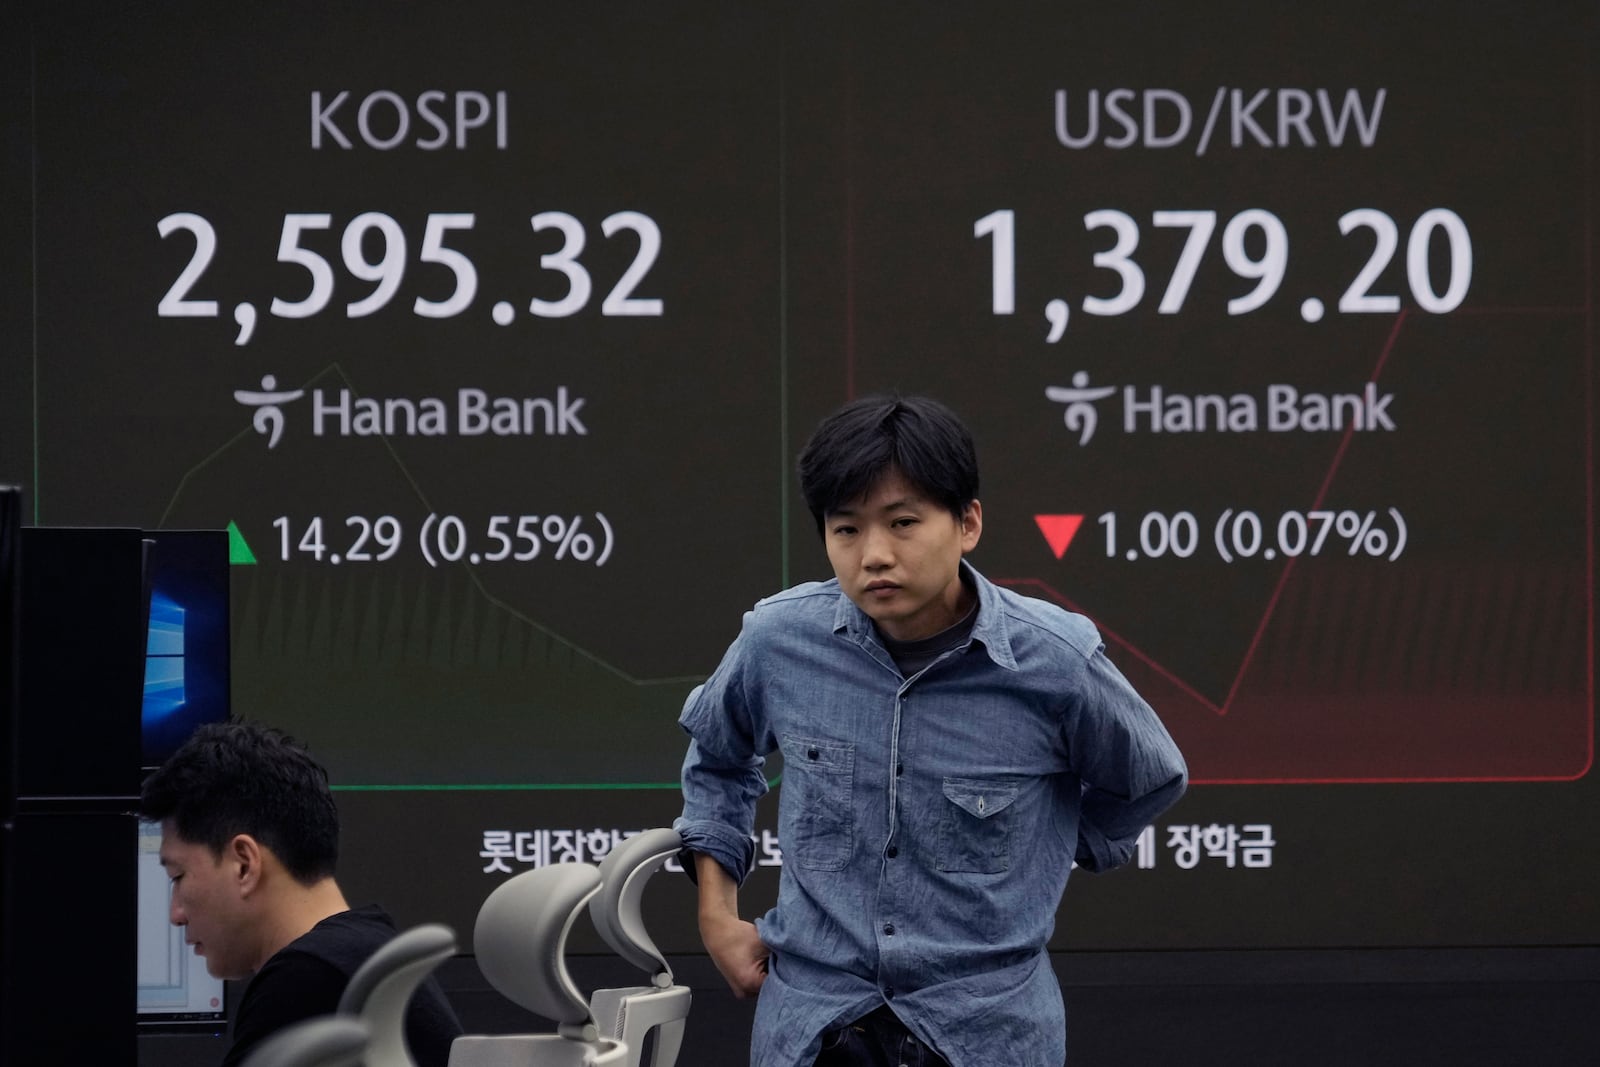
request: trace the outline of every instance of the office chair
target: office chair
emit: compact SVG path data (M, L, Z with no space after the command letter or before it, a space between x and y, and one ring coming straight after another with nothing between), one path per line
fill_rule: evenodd
M456 937L449 927L439 924L427 924L408 929L378 949L352 976L338 1004L338 1013L360 1017L369 1027L369 1043L364 1059L364 1067L417 1067L405 1037L406 1010L416 989L436 966L456 952Z
M628 838L606 855L599 867L603 888L589 903L590 916L602 938L616 953L648 974L651 985L596 990L590 998L591 1012L602 1032L623 1041L629 1048L629 1067L673 1067L682 1042L692 994L689 987L675 984L671 969L643 925L641 902L646 881L684 846L680 834L669 828L658 828ZM654 1047L649 1059L644 1059L645 1037L654 1029Z
M302 1021L279 1031L264 1041L244 1059L241 1067L360 1067L368 1041L368 1027L362 1020L347 1016L327 1015Z
M590 863L563 863L522 872L503 883L486 898L478 913L474 934L474 948L479 968L492 986L514 1003L557 1024L555 1034L463 1035L451 1047L450 1067L620 1067L627 1063L627 1046L617 1039L600 1036L586 1001L569 975L565 960L566 940L579 913L601 887L600 871Z

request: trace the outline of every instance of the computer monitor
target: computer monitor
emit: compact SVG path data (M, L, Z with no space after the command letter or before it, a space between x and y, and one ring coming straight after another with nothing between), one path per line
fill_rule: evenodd
M141 762L147 771L162 765L200 724L225 720L230 716L229 557L226 531L164 531L146 531L145 574L147 621L141 728ZM221 1030L226 1024L226 984L208 973L204 962L184 940L184 930L170 923L171 884L159 862L160 824L140 822L138 836L137 1017L143 1029Z
M148 622L141 732L143 765L148 771L162 764L201 723L225 721L230 715L229 555L226 531L161 531L147 531L146 573Z
M137 1020L147 1027L163 1026L220 1030L226 1025L226 982L209 974L203 961L185 941L185 930L170 923L171 883L159 862L161 829L158 823L140 822L138 844Z

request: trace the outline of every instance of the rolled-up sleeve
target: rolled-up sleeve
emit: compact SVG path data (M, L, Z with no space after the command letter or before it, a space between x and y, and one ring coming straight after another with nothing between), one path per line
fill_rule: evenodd
M754 861L753 829L757 801L769 790L764 774L765 757L758 749L746 679L748 643L743 634L730 648L714 674L688 696L678 722L690 737L681 775L684 810L672 826L684 839L686 852L710 855L741 885Z
M1162 722L1105 655L1103 644L1087 659L1080 688L1067 715L1067 743L1083 783L1076 863L1086 871L1104 871L1128 862L1140 833L1183 795L1189 778L1186 763Z

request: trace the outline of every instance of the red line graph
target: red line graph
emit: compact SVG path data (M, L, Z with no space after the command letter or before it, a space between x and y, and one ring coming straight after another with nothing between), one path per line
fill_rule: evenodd
M1298 558L1292 556L1284 566L1226 698L1218 712L1225 715L1238 692L1239 687L1254 659L1262 637L1275 611L1285 585L1293 571ZM1310 510L1315 511L1321 509L1355 433L1354 424L1346 430L1335 453L1327 474L1317 492ZM1376 383L1393 351L1408 314L1408 309L1402 309L1398 316L1370 376L1370 381Z
M1580 769L1565 767L1558 773L1542 773L1530 766L1513 773L1445 773L1438 770L1417 774L1370 773L1262 774L1205 774L1204 764L1196 768L1196 783L1227 784L1454 781L1559 781L1583 776L1593 763L1594 626L1593 327L1591 304L1582 307L1518 308L1473 308L1473 315L1583 315L1586 327L1584 352L1585 506L1585 584L1582 610L1585 621L1583 761ZM1134 642L1095 620L1106 640L1133 660L1128 673L1148 676L1143 684L1170 688L1165 703L1170 707L1174 699L1211 713L1212 722L1219 723L1237 706L1298 562L1297 557L1286 558L1222 702L1206 696ZM1346 429L1320 482L1309 510L1320 510L1328 498L1354 438L1355 428ZM1002 585L1029 590L1072 611L1095 616L1038 576L998 579ZM1371 370L1370 381L1377 382L1394 356L1410 313L1399 312ZM1570 723L1570 702L1556 702L1551 711ZM1323 714L1336 714L1335 701L1311 699ZM1256 697L1251 726L1261 728L1263 701ZM1179 735L1194 724L1186 721L1172 722L1169 713L1169 723ZM1416 711L1397 704L1387 710L1402 714ZM1531 714L1532 725L1540 718ZM1235 743L1244 736L1233 734Z

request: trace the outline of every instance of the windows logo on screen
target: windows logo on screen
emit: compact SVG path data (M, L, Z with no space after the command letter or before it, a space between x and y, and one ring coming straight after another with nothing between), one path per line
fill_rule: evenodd
M160 720L183 708L187 700L185 682L185 609L161 593L152 593L151 602L143 701L143 718L148 723Z

